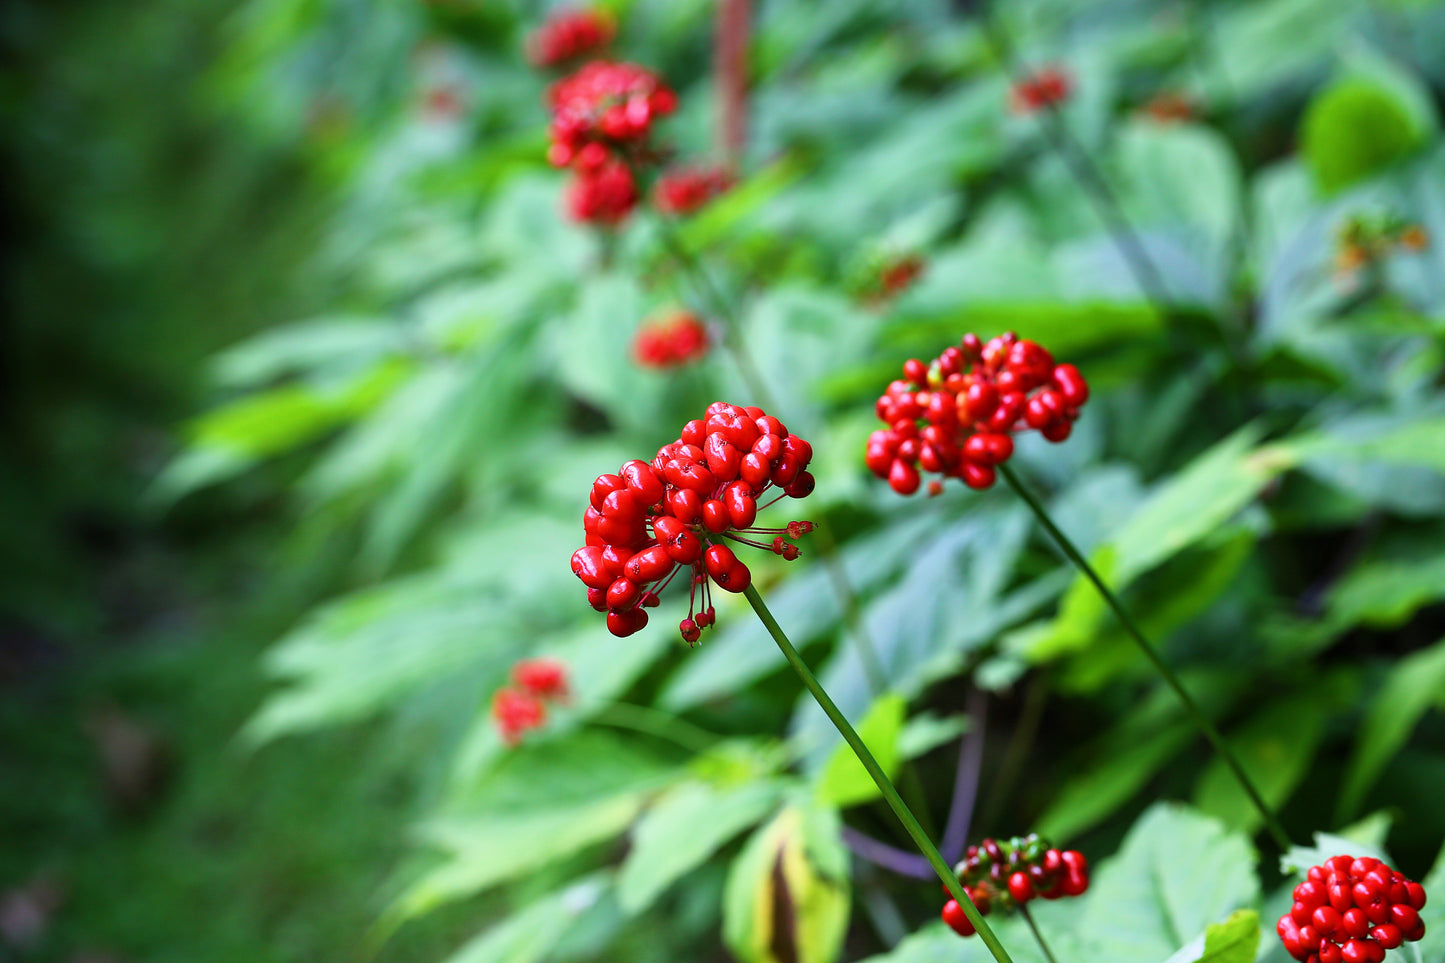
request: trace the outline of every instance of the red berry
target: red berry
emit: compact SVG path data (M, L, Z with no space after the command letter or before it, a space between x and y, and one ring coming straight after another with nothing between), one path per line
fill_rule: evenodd
M889 484L898 494L905 495L913 494L919 488L921 481L918 470L902 459L896 459L891 465L888 477Z
M941 915L944 922L960 936L966 937L974 934L976 930L962 908L956 900L951 899L944 905Z
M1008 881L1008 890L1012 898L1019 904L1028 902L1034 895L1033 885L1027 872L1019 871L1012 874Z
M622 612L610 611L607 616L606 622L608 630L615 636L622 637L630 636L645 626L648 620L648 615L642 607L638 607Z

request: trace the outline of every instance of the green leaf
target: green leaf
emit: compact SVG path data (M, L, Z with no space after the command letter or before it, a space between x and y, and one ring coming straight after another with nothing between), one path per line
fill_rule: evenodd
M1262 431L1258 425L1247 426L1220 442L1158 486L1112 541L1118 555L1115 582L1111 587L1117 590L1131 582L1134 578L1216 530L1256 497L1262 486L1295 463L1295 452L1275 446L1253 448Z
M844 808L871 800L882 794L849 745L841 742L834 750L820 773L815 788L819 802L838 808ZM901 759L898 745L906 714L907 702L897 694L889 693L877 698L857 727L858 733L871 750L882 769L891 779L896 773Z
M1210 924L1204 933L1172 955L1165 963L1253 963L1257 952L1261 934L1258 911L1242 909L1234 912L1223 922Z
M1225 733L1225 739L1267 804L1274 812L1283 807L1310 767L1339 698L1327 685L1314 685L1306 694L1270 702L1243 724ZM1227 825L1254 832L1264 821L1223 758L1215 753L1196 784L1194 800L1200 810L1224 821Z
M445 963L538 963L546 958L567 931L568 925L598 901L608 884L608 878L601 873L574 881L562 889L536 900L518 912L510 914L501 922L475 937L446 959Z
M1377 82L1361 78L1347 78L1338 81L1317 95L1306 110L1301 133L1302 149L1317 184L1324 193L1332 194L1384 170L1414 151L1423 142L1423 133L1416 119L1394 91Z
M1254 871L1255 852L1244 834L1229 832L1217 822L1183 806L1159 802L1148 810L1133 826L1116 857L1099 868L1088 894L1089 898L1077 931L1093 951L1085 957L1120 963L1153 963L1169 957L1186 941L1243 904L1250 904L1258 897L1258 883Z
M850 897L846 877L826 872L844 858L837 838L838 824L836 812L814 807L806 809L794 806L783 810L773 822L757 831L734 862L728 877L724 905L724 941L741 963L781 963L785 959L803 963L831 963L839 957L848 922ZM819 838L831 838L830 853L819 853Z
M924 754L954 739L969 729L971 723L969 717L963 714L940 717L924 711L910 718L898 737L897 744L899 755L905 759L911 759Z
M1304 874L1309 867L1323 864L1325 860L1338 855L1369 856L1389 862L1389 857L1382 845L1390 830L1390 820L1371 817L1346 828L1337 834L1316 832L1313 837L1315 843L1311 846L1294 845L1280 857L1280 870L1286 876Z
M730 838L765 815L776 802L782 790L781 783L760 780L723 790L702 782L690 782L675 788L649 809L633 832L633 844L617 878L619 902L626 912L635 913L646 909L666 888L708 858Z
M1125 123L1118 135L1119 161L1128 191L1129 208L1136 224L1204 231L1208 241L1217 249L1229 240L1240 205L1241 181L1238 165L1224 139L1208 127L1190 124L1163 125L1143 120Z
M1137 793L1160 768L1192 741L1195 735L1192 725L1173 719L1163 726L1154 721L1158 713L1140 713L1100 740L1100 750L1093 754L1099 761L1062 783L1049 806L1035 822L1038 832L1057 841L1066 841L1108 817Z
M1391 670L1367 709L1355 750L1345 775L1339 810L1346 815L1352 814L1387 763L1405 743L1419 721L1430 708L1445 709L1445 639L1428 648L1401 659Z

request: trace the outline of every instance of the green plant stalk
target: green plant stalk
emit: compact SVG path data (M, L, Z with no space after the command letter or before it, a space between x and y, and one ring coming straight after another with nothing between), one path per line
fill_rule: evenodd
M1032 917L1026 905L1019 904L1018 910L1033 934L1040 948L1048 963L1057 963L1041 932Z
M724 345L731 356L746 387L762 405L776 413L778 407L756 365L741 338L740 320L732 305L698 259L686 246L677 234L671 221L663 219L659 225L664 247L690 277L693 285L714 307L726 323ZM864 675L874 697L880 696L888 690L887 677L874 644L862 622L857 596L836 553L837 546L830 530L825 526L815 530L824 569L832 588L842 607L844 624L855 643ZM926 796L922 782L913 767L905 763L899 778L929 833L935 830L924 802Z
M1033 512L1041 524L1068 558L1094 586L1119 621L1153 666L1173 690L1197 726L1224 760L1262 817L1271 836L1282 851L1289 851L1291 844L1289 838L1219 731L1204 713L1177 676L1162 658L1114 593L1107 587L1099 575L1062 531L1056 526L1041 503L1025 488L1007 464L999 464L998 471Z
M755 587L750 585L743 593L795 672L843 737L879 788L885 800L952 896L959 904L990 952L999 963L1012 963L1012 959L965 892L962 886L862 739L820 684L776 621Z

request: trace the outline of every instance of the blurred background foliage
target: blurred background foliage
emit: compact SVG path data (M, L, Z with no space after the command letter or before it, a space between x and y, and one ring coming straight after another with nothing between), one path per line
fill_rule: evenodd
M0 587L1 952L17 959L429 959L462 961L980 959L983 949L940 928L937 891L849 855L843 824L898 843L895 827L743 605L726 604L698 651L685 649L663 619L628 640L609 637L567 568L591 478L630 457L647 457L715 397L754 404L726 351L671 373L637 368L630 339L649 314L705 305L646 211L606 238L564 220L561 174L545 166L544 76L521 56L543 8L488 0L155 0L119 7L78 1L5 7L7 244ZM944 821L964 731L983 735L983 776L972 836L1045 831L1101 865L1089 895L1039 914L1067 959L1192 960L1227 939L1239 960L1285 958L1272 933L1283 881L1253 810L1103 609L1006 490L899 499L861 467L875 399L908 356L931 357L965 331L1018 330L1084 369L1096 393L1067 446L1020 443L1019 470L1117 587L1239 750L1298 843L1334 831L1440 886L1445 790L1445 280L1445 154L1441 138L1445 4L1407 0L1039 0L998 6L991 34L974 4L780 1L754 5L748 147L741 184L678 229L739 313L739 331L790 428L814 442L818 488L805 510L828 530L797 563L749 562L779 618L883 756L912 761L928 821ZM712 2L617 1L618 55L661 71L682 95L666 136L683 158L713 158ZM500 743L487 710L514 661L535 654L566 661L576 697L518 750ZM1056 115L1011 112L1010 82L1045 64L1065 72L1072 90ZM883 265L917 255L924 273L895 298L858 298ZM860 594L860 628L851 631L817 553L830 549ZM1445 961L1439 892L1418 960ZM878 650L886 693L863 670L860 633ZM963 711L971 683L987 690L988 719ZM1025 931L1000 931L1020 960L1033 959Z

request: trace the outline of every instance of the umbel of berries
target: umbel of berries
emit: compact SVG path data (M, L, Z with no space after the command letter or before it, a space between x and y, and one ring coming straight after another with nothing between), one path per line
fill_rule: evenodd
M910 495L920 487L922 471L960 479L971 488L984 489L996 482L996 467L1013 455L1013 434L1032 429L1053 443L1065 440L1089 395L1088 384L1073 364L1056 364L1047 348L1008 332L983 343L975 334L965 335L958 346L950 346L929 363L912 358L903 365L904 378L893 381L874 409L887 426L870 435L865 464L899 494ZM942 491L942 481L934 480L929 487L932 495Z
M503 687L494 693L491 707L493 720L503 741L509 745L516 746L525 732L544 726L546 719L548 702L566 702L569 695L566 667L561 662L547 658L519 660L512 668L513 685Z
M598 611L607 612L607 629L620 638L633 634L648 622L647 608L658 604L660 592L681 573L689 581L689 615L678 624L683 639L692 645L716 616L709 591L712 584L735 594L748 589L752 575L727 542L760 548L792 561L800 554L793 541L812 530L812 522L794 521L781 528L754 527L757 511L784 497L803 498L813 491L814 477L806 470L812 455L811 445L761 409L716 402L708 407L704 417L687 422L678 440L661 447L651 462L632 460L595 480L584 516L586 544L572 555L571 569L587 587L588 602Z
M710 343L707 327L697 316L686 310L680 310L640 327L634 341L634 356L638 363L645 367L664 369L685 365L702 357L707 353Z
M553 13L527 40L526 51L528 59L534 66L543 67L557 66L606 47L615 38L616 24L609 12L602 9L562 9Z
M1426 930L1418 912L1427 902L1424 888L1375 858L1339 855L1309 869L1306 880L1295 887L1293 906L1277 923L1277 931L1288 954L1303 963L1382 963L1387 951L1422 938Z
M654 120L676 110L677 96L658 76L638 65L597 60L552 85L547 95L552 112L548 158L554 166L572 168L576 177L567 195L568 211L574 219L610 226L619 224L641 199L634 171L657 160L649 142Z
M966 893L982 916L996 909L1007 912L1038 898L1050 900L1083 894L1090 885L1086 858L1077 851L1055 849L1036 834L1004 840L986 839L976 846L970 846L955 871ZM949 899L940 913L946 924L961 936L971 936L976 930L956 900Z

